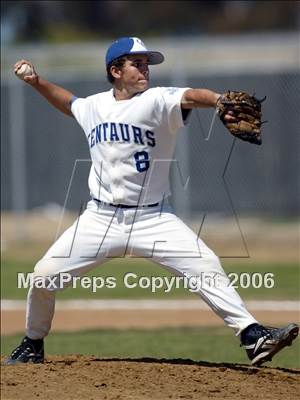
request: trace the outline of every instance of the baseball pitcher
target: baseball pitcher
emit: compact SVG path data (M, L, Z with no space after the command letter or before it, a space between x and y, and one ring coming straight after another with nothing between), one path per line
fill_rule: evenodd
M296 324L290 324L282 328L263 327L247 310L241 298L231 285L217 257L198 236L175 215L167 200L169 193L169 169L176 141L176 132L188 123L193 108L214 108L231 134L250 143L261 144L261 101L245 93L232 91L222 94L205 89L170 87L149 87L149 65L156 65L165 61L161 52L148 50L140 39L135 37L124 37L113 42L107 51L105 60L108 80L112 86L110 90L83 98L77 97L71 92L40 77L31 62L24 60L18 61L14 67L16 74L35 89L55 107L78 122L85 134L89 148L92 164L88 181L91 198L85 210L70 228L66 230L35 266L34 276L59 282L60 274L68 272L73 277L79 277L113 257L121 257L127 254L148 258L177 275L191 279L195 279L204 273L218 275L218 284L213 285L202 282L196 292L226 324L238 335L253 365L258 365L271 360L274 355L297 337L299 328ZM44 360L44 339L49 332L54 312L56 286L43 288L32 285L28 293L26 324L26 336L5 362L9 364L30 362L41 364Z

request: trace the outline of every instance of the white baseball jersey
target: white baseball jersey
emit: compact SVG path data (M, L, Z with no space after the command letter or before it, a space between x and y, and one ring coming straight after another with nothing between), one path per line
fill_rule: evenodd
M137 94L132 99L117 101L114 96L113 90L93 95L86 98L78 98L73 101L71 108L73 114L84 131L88 141L92 162L89 178L89 186L92 197L108 203L133 205L159 203L164 197L170 194L169 181L169 169L176 142L176 131L186 123L183 119L181 109L181 101L183 94L188 88L156 87Z

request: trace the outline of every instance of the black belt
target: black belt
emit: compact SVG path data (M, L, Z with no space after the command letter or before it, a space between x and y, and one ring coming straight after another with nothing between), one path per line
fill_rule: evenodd
M107 206L112 206L118 208L126 208L124 209L133 208L140 208L155 207L159 205L159 202L151 204L145 205L131 205L119 204L107 203L95 198L92 199L100 204Z

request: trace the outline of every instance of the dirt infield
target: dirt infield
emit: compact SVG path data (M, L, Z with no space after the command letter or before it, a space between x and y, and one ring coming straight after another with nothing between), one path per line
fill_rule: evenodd
M74 355L65 357L57 356L49 357L44 365L29 365L7 366L2 367L1 380L2 400L51 399L61 400L73 399L137 400L198 399L229 399L233 400L242 399L297 399L299 394L300 376L300 370L272 368L257 368L239 364L219 364L186 360L167 360L145 359L126 360L114 359L100 359L95 357Z

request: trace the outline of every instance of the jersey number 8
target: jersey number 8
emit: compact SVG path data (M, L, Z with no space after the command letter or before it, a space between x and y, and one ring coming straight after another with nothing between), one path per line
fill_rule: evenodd
M149 155L146 151L142 151L134 154L134 156L136 163L136 168L138 172L143 172L149 169L150 163L149 159Z

